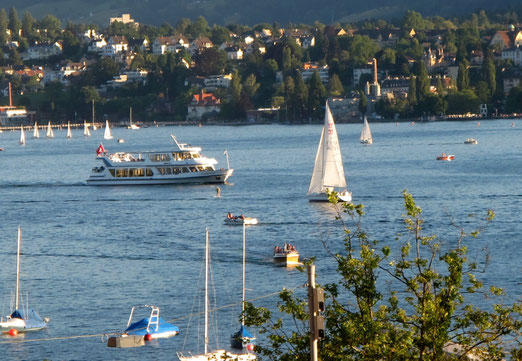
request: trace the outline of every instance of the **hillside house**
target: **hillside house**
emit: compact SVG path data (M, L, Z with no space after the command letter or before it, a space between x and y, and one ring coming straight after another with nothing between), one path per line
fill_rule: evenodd
M207 76L203 81L203 85L207 91L212 91L218 88L228 88L232 79L232 75L231 73L229 74L219 75L215 75Z
M329 79L329 69L328 65L322 66L317 63L309 62L305 62L301 70L301 74L304 81L306 81L312 78L314 72L317 71L322 82L324 83L328 83Z
M25 60L46 59L50 57L59 55L62 53L63 47L61 42L58 41L52 44L38 44L29 47L25 53L21 54L21 59Z
M509 30L507 31L496 31L492 37L489 46L502 50L506 48L510 48L522 45L522 31Z
M211 40L207 37L198 37L191 42L189 47L188 50L191 55L199 54L202 50L210 48L214 47L213 46L213 44Z
M127 39L123 36L111 36L107 42L107 45L102 48L101 51L101 55L104 56L114 56L121 53L128 51L129 48Z
M107 41L103 38L99 38L101 39L92 40L89 45L87 51L93 53L100 53L102 52L104 47L107 46Z
M510 60L512 61L514 65L521 66L522 64L522 48L519 46L515 46L517 47L506 48L502 50L502 60Z
M190 45L189 41L185 36L181 35L175 35L177 36L163 37L157 37L152 44L152 51L154 54L177 53L182 49L187 49Z
M224 49L227 55L227 58L233 60L239 60L243 59L243 51L239 46L235 45L234 45Z
M200 92L202 93L194 94L191 103L187 107L187 120L200 120L204 117L212 114L217 115L220 110L221 104L220 100L215 97L212 93L207 93L203 90Z

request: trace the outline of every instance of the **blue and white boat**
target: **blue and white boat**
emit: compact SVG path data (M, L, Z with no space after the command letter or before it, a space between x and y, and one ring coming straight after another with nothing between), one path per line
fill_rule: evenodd
M11 310L10 314L4 317L0 317L0 332L4 333L11 332L11 330L15 330L18 332L25 332L41 330L47 328L48 319L42 319L34 309L29 309L26 301L25 309L20 306L20 263L21 241L21 227L18 227L17 267L16 280L16 288L14 302L14 309Z
M143 336L150 335L151 339L167 338L178 335L180 331L178 327L167 322L160 317L160 311L159 307L150 305L146 305L142 306L136 306L132 307L126 329L123 334L137 336ZM136 322L132 322L133 316L136 308L150 308L150 315Z

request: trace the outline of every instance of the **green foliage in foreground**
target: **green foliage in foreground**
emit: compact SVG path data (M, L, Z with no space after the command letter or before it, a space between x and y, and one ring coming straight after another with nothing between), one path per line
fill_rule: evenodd
M326 326L326 338L319 342L319 360L444 360L448 357L445 351L453 351L457 348L449 345L460 345L463 351L457 352L454 359L467 359L464 354L473 355L483 360L500 360L511 354L512 359L520 359L521 304L502 305L503 290L493 287L486 291L475 275L481 271L467 257L466 241L476 237L495 216L491 209L476 230L468 232L451 221L458 231L455 240L443 249L440 239L435 235L423 235L424 221L412 195L404 191L404 230L398 234L393 242L398 243L397 252L370 239L361 226L361 219L364 213L362 205L338 204L333 193L331 200L338 211L338 218L345 230L344 253L330 254L336 261L339 280L323 285L327 301L325 314ZM287 316L277 319L267 308L258 308L249 303L245 311L247 325L258 327L260 333L266 335L266 343L255 347L258 353L270 360L310 360L307 299L300 299L292 291L284 290L280 293L279 310ZM492 308L484 311L465 299L465 294L480 294L487 296ZM383 276L386 280L386 287L377 287L384 281L376 282ZM349 220L343 221L342 212Z

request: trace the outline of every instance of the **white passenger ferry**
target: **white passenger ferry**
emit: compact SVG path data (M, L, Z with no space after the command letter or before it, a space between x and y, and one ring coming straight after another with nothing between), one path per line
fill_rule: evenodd
M87 180L88 185L145 185L168 184L197 183L223 183L233 174L233 169L216 169L217 159L205 157L200 154L202 148L179 143L175 137L171 135L177 148L170 151L122 152L108 154L101 144L97 151L97 161L100 165L93 168L90 176Z

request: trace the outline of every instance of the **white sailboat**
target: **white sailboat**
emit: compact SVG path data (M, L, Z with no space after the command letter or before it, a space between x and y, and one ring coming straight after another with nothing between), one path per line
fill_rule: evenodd
M314 168L308 192L309 201L328 201L328 191L336 191L340 201L350 202L352 198L351 192L346 189L346 183L341 153L336 128L333 117L327 101L326 106L324 124L316 155Z
M69 120L67 127L67 132L66 137L67 139L71 139L72 137L72 133L70 121Z
M25 310L22 306L20 310L20 264L21 242L21 227L18 227L18 236L17 259L16 287L15 296L15 303L14 308L8 316L0 318L0 332L8 332L13 335L13 330L26 332L31 331L35 331L43 329L47 327L48 319L42 320L38 314L33 309L29 309L26 301Z
M54 134L51 124L50 120L48 123L46 135L47 138L54 138Z
M130 107L129 118L129 126L126 127L129 129L135 130L140 129L140 127L132 122L132 107Z
M242 306L241 325L239 331L231 335L231 347L237 349L246 349L249 351L253 351L254 347L254 340L257 338L254 336L246 329L244 319L245 298L246 284L246 225L247 224L243 223L243 251L242 290Z
M89 128L89 126L86 122L85 120L84 123L84 133L83 131L84 137L90 137L91 135Z
M209 332L208 328L209 320L209 297L208 293L209 289L209 267L210 257L209 234L208 229L206 229L205 258L205 295L204 306L205 310L204 314L205 316L204 339L204 353L195 355L191 354L186 355L180 352L176 353L180 361L203 361L218 360L241 361L252 361L257 359L256 354L248 353L237 354L222 350L209 351Z
M19 143L20 145L24 145L26 144L26 140L25 131L23 126L21 126L21 130Z
M104 135L104 139L108 140L113 139L113 136L112 136L108 120L106 120L106 123Z
M360 142L364 144L372 144L373 142L372 136L369 124L366 116L364 116L364 120L363 127L360 138Z
M35 122L33 132L33 138L40 138L39 130L38 125L36 120Z

